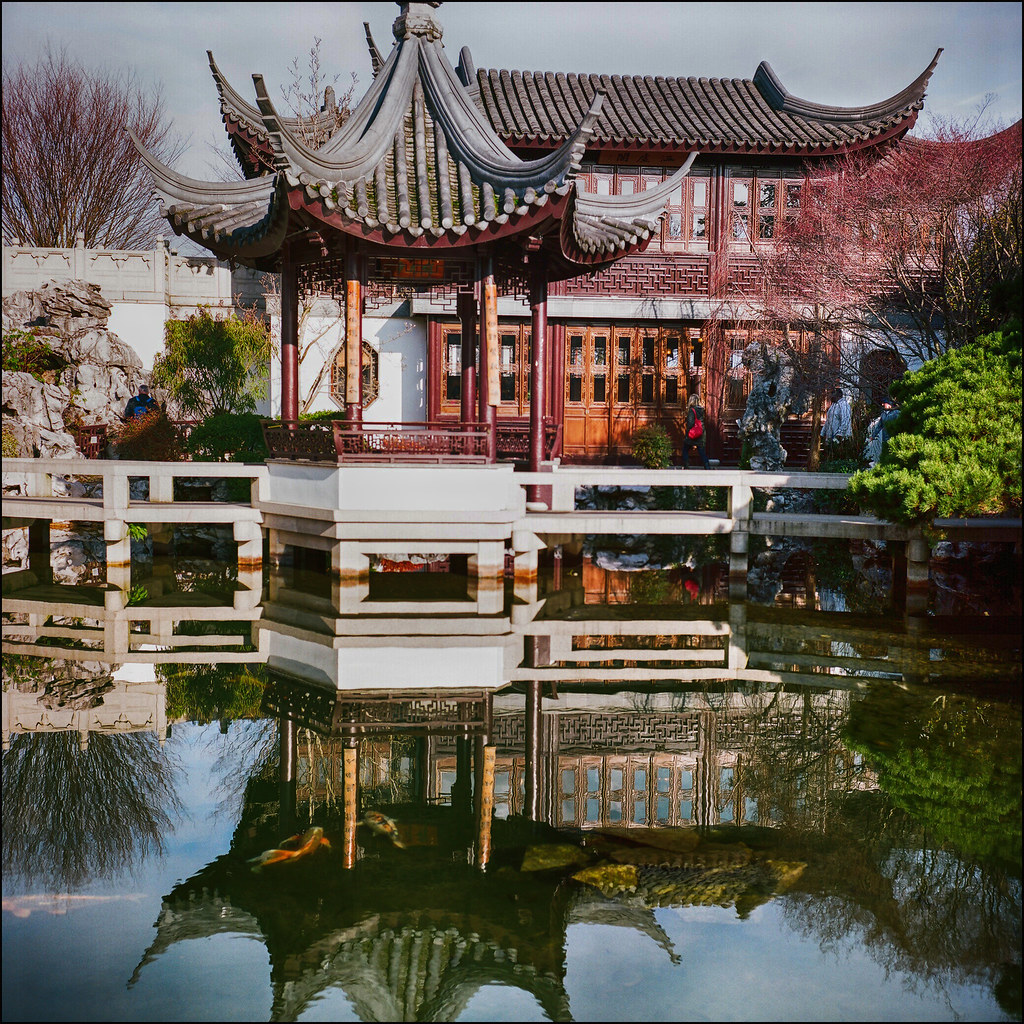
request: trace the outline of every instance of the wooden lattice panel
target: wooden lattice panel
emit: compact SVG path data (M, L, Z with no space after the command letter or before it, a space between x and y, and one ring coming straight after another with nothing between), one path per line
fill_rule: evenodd
M696 750L700 746L701 716L696 712L676 713L596 714L562 715L558 716L558 739L559 749L582 747L589 749L642 749L651 747L684 751Z
M634 296L674 298L708 296L710 283L709 262L708 257L681 256L677 257L655 257L621 260L612 266L588 275L577 277L553 284L550 289L552 296Z

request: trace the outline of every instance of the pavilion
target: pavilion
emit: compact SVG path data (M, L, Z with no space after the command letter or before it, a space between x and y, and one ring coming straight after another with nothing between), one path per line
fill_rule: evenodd
M229 139L246 181L202 182L184 177L143 153L171 227L227 261L281 274L281 417L286 423L299 417L298 312L301 296L336 295L344 310L344 341L337 356L332 394L355 431L362 419L368 351L361 332L365 308L383 293L412 295L411 313L429 318L426 420L486 435L486 458L495 459L499 429L515 425L529 434L529 467L536 470L547 454L544 425L562 428L566 455L589 459L624 453L636 428L652 421L679 426L689 394L698 391L708 409L710 445L727 446L726 425L749 387L737 358L750 337L749 298L758 285L761 257L783 219L796 215L807 172L856 149L883 149L913 127L939 54L907 88L885 101L847 109L792 96L764 61L752 79L682 79L476 70L467 47L454 68L445 56L435 3L407 3L393 25L395 43L385 60L366 29L375 79L343 124L329 89L322 110L307 119L280 116L261 77L254 74L255 105L243 99L209 56ZM499 338L497 296L528 295L529 322ZM442 292L458 314L455 326L415 297Z

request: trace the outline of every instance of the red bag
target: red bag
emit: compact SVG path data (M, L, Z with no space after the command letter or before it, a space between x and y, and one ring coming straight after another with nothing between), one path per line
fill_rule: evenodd
M703 436L704 430L704 425L702 419L695 413L694 423L689 429L686 436L691 440L698 440Z

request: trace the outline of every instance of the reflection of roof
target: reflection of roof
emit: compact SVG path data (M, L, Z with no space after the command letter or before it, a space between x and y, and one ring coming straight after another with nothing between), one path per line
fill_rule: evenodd
M219 254L250 261L265 260L279 250L296 218L303 227L354 235L362 240L400 247L471 245L523 233L535 233L541 225L570 218L572 229L562 233L563 256L586 262L644 243L656 228L669 194L685 171L625 204L605 197L587 196L585 209L576 214L574 179L601 108L601 94L595 94L563 142L541 157L525 161L509 151L445 57L432 4L406 3L394 27L396 42L369 89L346 122L317 149L308 141L300 121L279 116L261 77L254 76L256 105L249 104L228 84L211 58L223 115L234 149L251 181L210 183L185 178L143 152L165 213L174 227Z
M318 927L298 926L284 934L273 911L263 923L257 913L239 908L216 886L196 884L198 877L165 898L156 925L157 935L128 982L134 986L143 970L179 942L223 933L240 934L266 943L270 956L273 997L272 1020L295 1020L327 989L341 988L362 1020L435 1021L455 1020L480 988L494 984L519 988L533 995L550 1020L570 1020L568 998L557 962L533 962L528 946L518 949L500 927L492 935L481 934L488 922L451 912L440 915L405 913L367 914L352 924L333 927L323 919L330 915L324 903L316 919ZM306 912L294 905L288 916L302 923Z
M605 103L591 130L594 140L636 148L660 147L709 152L777 152L808 154L841 150L910 129L922 107L925 90L939 58L940 49L924 72L906 88L889 99L870 105L846 108L814 103L790 95L767 62L760 63L753 79L682 78L481 70L474 77L481 104L497 134L515 144L560 144L597 93L605 94ZM464 50L460 70L466 78L473 65Z
M421 1021L449 1021L457 1019L478 989L493 984L519 988L534 995L550 1020L569 1020L568 999L560 978L519 961L516 949L508 949L475 933L465 934L456 927L406 926L391 928L374 921L375 927L333 941L328 937L317 944L317 959L303 957L305 964L299 975L274 984L275 996L272 1020L296 1020L325 989L337 987L345 992L362 1020Z

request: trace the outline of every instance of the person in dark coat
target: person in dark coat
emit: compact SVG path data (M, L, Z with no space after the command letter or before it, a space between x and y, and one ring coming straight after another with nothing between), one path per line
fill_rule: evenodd
M694 393L690 398L688 403L682 453L682 465L684 469L688 468L689 450L695 446L705 469L711 469L705 448L706 428L706 413L704 407L700 405L698 393Z
M138 387L138 394L129 399L125 409L124 417L125 421L129 421L147 416L158 409L157 403L149 396L149 389L147 385L143 384Z

